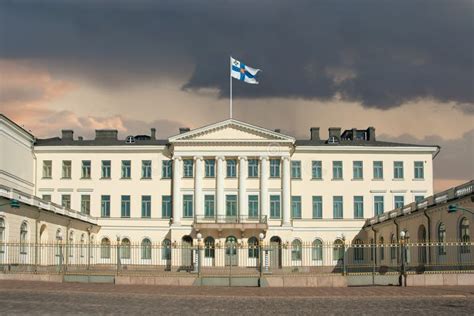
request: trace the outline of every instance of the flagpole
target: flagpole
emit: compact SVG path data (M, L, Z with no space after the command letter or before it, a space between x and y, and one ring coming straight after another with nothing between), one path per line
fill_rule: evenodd
M231 66L232 68L232 59L230 56L230 66L229 70L230 86L230 110L229 108L230 112L230 119L232 119L232 77L231 73L232 69Z

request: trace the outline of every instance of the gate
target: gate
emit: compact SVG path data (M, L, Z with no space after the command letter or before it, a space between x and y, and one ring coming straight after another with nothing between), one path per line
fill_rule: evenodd
M225 248L225 265L228 266L237 266L238 264L237 244L237 240L235 236L230 236L226 238Z

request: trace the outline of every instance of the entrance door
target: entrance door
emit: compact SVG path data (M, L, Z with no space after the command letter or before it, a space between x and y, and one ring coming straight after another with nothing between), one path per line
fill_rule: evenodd
M226 238L225 249L225 265L228 266L236 266L238 262L237 249L237 241L236 237L232 236L230 236Z
M270 265L272 269L281 268L281 259L282 255L281 244L281 239L277 236L273 236L270 240Z
M192 269L193 261L193 252L192 245L193 241L191 237L187 235L182 238L182 263L181 265L183 269L187 269L188 270Z

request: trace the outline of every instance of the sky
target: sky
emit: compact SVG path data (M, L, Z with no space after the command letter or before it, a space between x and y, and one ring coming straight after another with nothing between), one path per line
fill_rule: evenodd
M229 55L259 70L259 86L233 81L234 118L283 132L299 138L309 138L309 127L321 127L321 137L327 137L327 127L358 128L376 127L378 140L440 145L442 149L434 162L435 192L474 179L474 14L474 2L461 0L362 0L356 1L342 0L178 1L107 1L71 0L15 1L0 0L0 111L40 138L59 136L61 129L74 129L76 136L93 137L95 128L116 128L121 136L146 133L154 126L160 139L177 134L179 127L195 128L229 118Z

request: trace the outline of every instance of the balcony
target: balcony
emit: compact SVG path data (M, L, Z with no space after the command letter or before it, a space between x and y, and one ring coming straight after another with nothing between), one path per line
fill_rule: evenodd
M215 229L219 231L226 229L237 229L242 231L247 230L261 230L266 231L268 227L267 220L267 216L254 217L250 216L227 216L195 216L193 226L197 231L204 229Z

